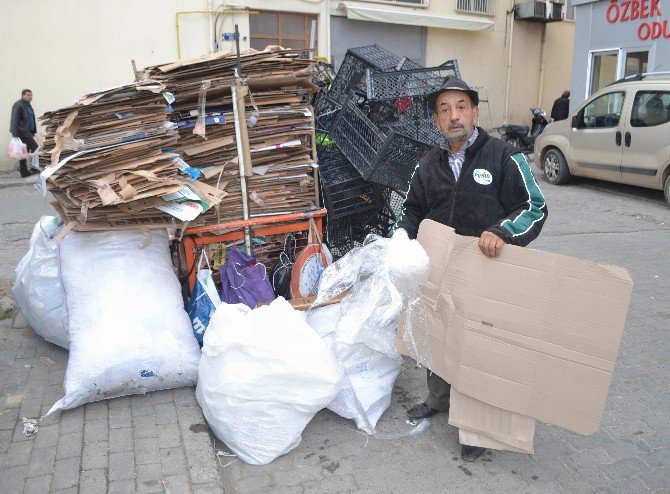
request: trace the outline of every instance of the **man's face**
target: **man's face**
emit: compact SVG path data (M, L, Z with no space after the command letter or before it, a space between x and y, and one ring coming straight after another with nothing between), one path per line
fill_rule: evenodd
M472 134L479 117L479 107L473 106L468 94L462 91L455 90L451 90L440 94L436 101L436 105L435 124L445 137L448 143L466 142Z
M33 95L31 91L27 92L22 96L23 101L30 103L32 100Z

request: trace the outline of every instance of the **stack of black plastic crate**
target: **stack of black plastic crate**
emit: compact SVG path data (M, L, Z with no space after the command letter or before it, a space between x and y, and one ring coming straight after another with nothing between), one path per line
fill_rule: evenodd
M438 67L424 68L409 59L400 57L378 45L349 49L328 90L323 90L314 98L321 189L324 203L328 211L326 237L334 257L339 258L355 246L361 245L368 234L389 235L399 215L412 176L420 158L441 138L432 121L432 111L427 104L427 95L437 89L448 75L460 76L457 61L450 61Z

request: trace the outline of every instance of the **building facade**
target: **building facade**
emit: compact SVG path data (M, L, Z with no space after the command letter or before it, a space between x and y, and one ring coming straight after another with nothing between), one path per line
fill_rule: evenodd
M549 109L554 99L570 86L573 55L573 23L569 0L537 1L515 4L515 0L378 0L360 1L338 0L238 0L219 2L211 0L89 0L84 3L77 0L23 0L19 2L3 2L0 18L0 51L5 67L0 83L0 120L5 119L7 140L11 106L25 88L33 89L36 114L67 105L89 91L130 82L133 77L131 58L140 67L234 48L233 31L236 24L240 29L240 48L262 48L269 44L298 48L314 47L316 55L340 64L348 48L377 43L396 53L428 66L435 66L451 59L458 59L464 80L479 88L483 97L481 125L492 129L506 123L529 124L531 115L528 108L538 106ZM0 158L0 168L7 169L16 166L4 153Z
M639 73L666 71L670 71L670 0L572 0L576 7L575 39L573 64L571 109L582 102L596 91L621 78Z

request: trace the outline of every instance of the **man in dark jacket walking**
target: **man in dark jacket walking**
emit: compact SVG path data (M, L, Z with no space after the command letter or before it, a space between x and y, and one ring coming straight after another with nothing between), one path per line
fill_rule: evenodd
M489 136L483 129L476 126L479 115L478 94L463 81L450 76L439 90L429 96L429 101L435 112L435 124L445 137L443 143L429 151L421 160L414 173L398 226L406 230L410 238L416 238L420 222L425 219L431 219L452 227L459 234L479 238L479 247L482 253L491 258L499 257L504 245L509 244L524 246L537 237L547 216L547 206L524 155L507 143ZM408 410L408 417L416 420L449 410L450 385L428 370L429 398ZM484 448L463 445L461 454L464 460L473 461L484 453Z
M31 105L32 97L32 91L25 88L22 92L22 98L13 104L11 115L10 131L13 137L19 138L27 146L28 152L32 153L36 150L38 146L34 138L37 130L36 125L35 113ZM31 171L28 169L26 159L22 159L19 163L20 174L23 178L31 175Z
M553 121L557 121L566 119L569 114L570 90L565 90L560 97L555 100L553 104L551 112L550 117Z

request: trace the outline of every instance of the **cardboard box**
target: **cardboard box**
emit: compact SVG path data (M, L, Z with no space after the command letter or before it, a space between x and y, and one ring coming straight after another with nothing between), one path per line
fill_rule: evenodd
M463 429L459 429L459 443L463 445L476 446L491 449L521 453L526 454L532 454L534 449L526 450L520 449L495 440L485 435Z
M465 395L457 391L452 386L450 395L449 424L459 428L459 442L463 444L501 450L530 454L534 452L533 443L536 421L532 418L493 406Z
M426 219L420 226L418 238L430 257L431 269L428 282L420 288L426 317L403 318L400 323L398 346L399 352L413 357L451 384L457 391L491 405L584 434L592 434L598 430L605 403L632 292L632 281L628 272L621 268L510 245L504 247L500 259L489 259L479 251L477 238L456 235L453 229Z

